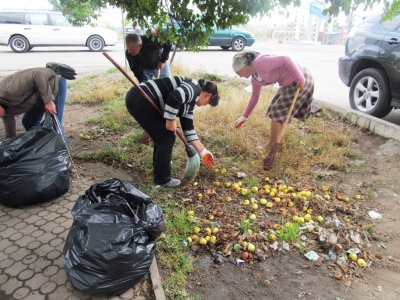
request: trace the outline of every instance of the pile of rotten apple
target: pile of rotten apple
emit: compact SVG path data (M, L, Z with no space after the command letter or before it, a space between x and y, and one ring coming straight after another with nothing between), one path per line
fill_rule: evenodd
M366 195L347 195L339 191L335 191L330 185L313 186L306 183L290 184L278 178L261 178L254 180L239 179L232 181L233 176L227 176L225 169L215 169L215 181L210 185L205 185L195 182L191 185L184 185L177 196L182 198L188 211L188 218L193 221L193 232L183 243L189 246L192 251L210 251L216 264L227 260L239 265L243 262L262 260L279 252L297 249L315 264L326 263L337 279L345 280L351 275L357 276L376 259L381 259L379 253L375 255L371 253L371 240L375 238L369 229L374 225L363 207ZM251 182L262 182L262 185L247 186Z

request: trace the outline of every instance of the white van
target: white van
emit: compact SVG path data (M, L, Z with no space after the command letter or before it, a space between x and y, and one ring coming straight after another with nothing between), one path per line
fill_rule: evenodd
M21 53L29 51L34 47L47 46L86 46L92 51L101 51L106 46L114 46L118 41L118 37L115 31L108 29L96 27L86 26L81 27L77 26L72 26L60 12L50 11L35 11L21 10L19 11L0 11L0 45L5 46L9 45L14 52Z

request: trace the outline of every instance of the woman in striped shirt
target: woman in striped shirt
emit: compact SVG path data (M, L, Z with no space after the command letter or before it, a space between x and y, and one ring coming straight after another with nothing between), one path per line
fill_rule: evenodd
M191 144L202 157L206 167L211 168L214 166L211 152L206 149L200 141L194 129L193 116L195 105L200 106L208 105L215 106L219 103L219 97L216 83L201 80L197 81L193 79L179 76L175 76L143 82L139 85L149 97L160 109L164 113L163 118L140 92L137 88L132 87L126 96L126 105L129 112L144 130L148 132L154 143L153 157L154 177L154 183L156 186L169 187L177 187L181 185L181 180L171 178L171 159L173 147L175 140L175 134L177 127L175 118L179 117L181 125L186 141Z

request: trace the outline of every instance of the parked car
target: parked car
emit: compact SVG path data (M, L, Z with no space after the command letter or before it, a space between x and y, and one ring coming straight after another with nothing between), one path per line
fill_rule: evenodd
M400 108L400 15L395 16L392 20L384 21L381 18L381 14L365 18L359 25L351 30L346 41L345 50L345 55L339 58L339 76L344 83L350 87L349 96L350 105L354 109L379 118L385 117L394 108Z
M30 51L33 47L46 46L86 46L92 51L101 51L106 46L114 46L118 41L118 37L115 31L109 29L89 26L72 26L60 12L48 11L28 11L23 10L19 11L0 11L0 45L5 46L9 45L14 52L20 53Z
M213 29L214 31L207 42L207 46L218 46L225 50L231 48L235 51L241 51L247 46L251 46L255 43L255 39L252 33L235 27L233 27L230 29L217 29L215 26ZM158 32L157 27L153 28L153 32L157 34ZM174 26L179 27L178 23L175 23Z
M252 33L235 27L230 28L232 29L220 29L214 28L214 33L210 37L208 42L208 46L219 46L223 49L226 50L230 48L235 51L241 51L247 46L251 46L255 43L255 39Z

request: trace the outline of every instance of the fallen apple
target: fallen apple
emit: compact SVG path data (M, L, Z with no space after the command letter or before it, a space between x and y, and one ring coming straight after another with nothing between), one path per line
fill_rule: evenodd
M198 227L194 227L194 231L193 229L194 233L196 233L196 234L200 232L201 229Z
M250 201L247 199L243 201L242 204L247 206L248 205L250 204Z
M200 193L196 196L200 199L204 198L202 197L204 196Z
M193 186L197 186L198 184L198 182L194 182L193 185Z
M227 195L226 200L227 202L231 202L232 200L232 198L228 196Z
M253 192L254 193L258 192L258 187L254 186L251 188L252 193Z
M214 171L215 173L219 173L219 169L217 168L215 168Z
M366 267L367 265L366 261L363 259L359 258L358 260L357 258L357 264L361 267Z
M244 260L247 260L249 257L249 253L248 252L244 252L241 254L241 258Z
M318 222L321 223L325 220L324 219L322 216L318 216L317 219Z
M305 216L304 214L304 220L308 222L309 221L311 220L312 216L310 214L306 214Z
M192 216L196 213L194 211L190 210L187 212L188 217L189 216Z
M248 243L246 248L249 252L253 252L255 249L255 245L251 243Z
M261 199L260 200L260 204L265 205L267 202L268 201L264 198L263 198Z
M225 183L225 185L227 188L231 187L231 183L230 182L226 182L228 183Z
M216 236L211 236L209 241L214 244L216 243Z
M192 237L187 237L186 240L189 244L190 243L192 242Z
M199 239L199 244L204 245L208 244L207 243L207 240L206 239L202 237L202 238Z
M273 203L271 202L267 202L266 205L267 208L272 208L273 207Z
M361 195L358 195L358 194L354 196L356 200L360 200L361 199Z
M255 219L256 221L256 217L257 218L255 214L250 214L249 217L249 219L254 221Z
M358 257L357 258L357 254L353 253L349 253L349 255L348 255L351 260L353 261L357 261Z
M258 208L258 204L257 203L253 203L252 206L252 207L253 210L257 210Z

